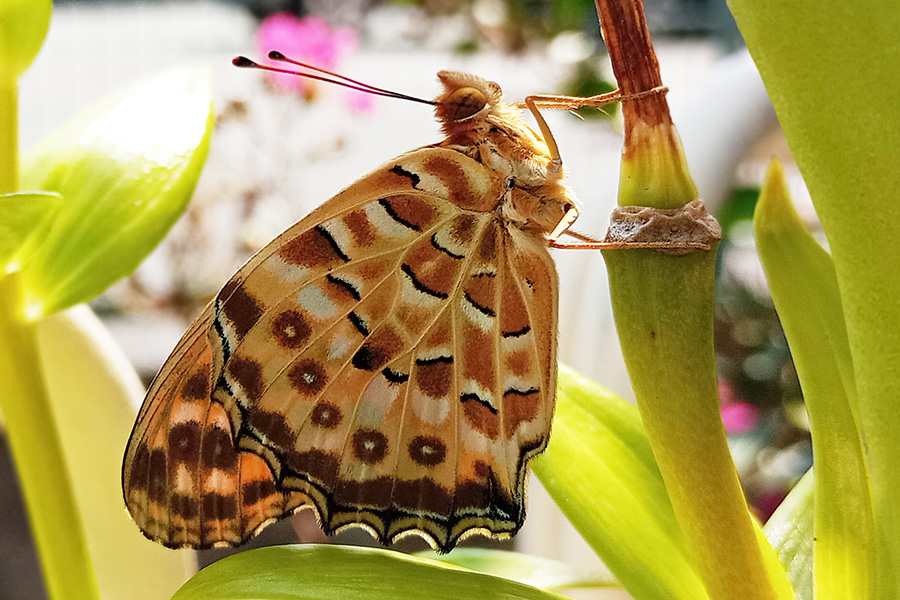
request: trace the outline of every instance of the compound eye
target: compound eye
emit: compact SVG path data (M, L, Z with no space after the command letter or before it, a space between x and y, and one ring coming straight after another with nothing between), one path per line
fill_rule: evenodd
M463 121L473 116L483 109L487 102L486 98L482 92L477 89L469 87L454 90L443 102L445 106L446 114L449 119L453 121Z

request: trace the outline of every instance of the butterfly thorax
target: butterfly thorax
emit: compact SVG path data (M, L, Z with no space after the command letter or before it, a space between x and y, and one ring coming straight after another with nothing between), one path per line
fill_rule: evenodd
M447 137L439 146L459 151L479 161L504 180L505 195L494 208L510 225L540 234L547 234L553 231L570 209L580 206L570 189L563 183L564 171L558 164L554 164L546 143L522 118L520 109L504 101L500 87L496 83L468 74L442 71L437 75L445 87L445 92L437 98L436 114Z

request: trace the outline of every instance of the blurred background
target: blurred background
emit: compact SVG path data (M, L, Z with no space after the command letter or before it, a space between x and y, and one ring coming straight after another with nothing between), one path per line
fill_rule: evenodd
M511 102L533 93L597 94L615 88L592 0L404 0L58 1L42 52L21 80L20 135L24 150L91 103L133 81L169 68L199 64L214 67L217 126L206 166L189 209L158 250L132 275L93 304L147 384L193 317L249 255L297 219L353 181L398 154L440 139L432 113L423 105L351 93L345 89L232 68L229 60L238 53L261 59L270 48L380 87L430 99L439 92L435 73L442 69L467 71L498 82ZM716 336L723 415L737 465L754 510L764 521L812 461L804 407L794 369L753 248L750 219L766 166L772 156L784 162L795 202L812 229L818 232L815 216L763 88L723 0L645 0L645 7L668 96L701 197L719 217L725 234L718 261ZM632 396L615 335L602 260L597 252L555 251L560 277L560 358L628 399ZM586 208L575 229L601 238L616 200L621 124L615 105L605 112L548 115L573 187ZM6 444L0 446L0 598L45 599ZM592 553L533 479L529 488L529 517L520 535L502 546L601 569ZM324 540L309 511L267 529L253 544ZM339 543L372 544L366 532L350 531L333 538ZM404 540L399 549L422 550L426 545L419 538ZM200 553L201 566L224 555L219 550ZM619 592L576 597L626 598Z

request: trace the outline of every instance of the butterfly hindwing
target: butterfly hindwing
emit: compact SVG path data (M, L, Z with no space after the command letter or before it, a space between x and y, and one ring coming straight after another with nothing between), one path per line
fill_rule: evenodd
M327 533L352 525L365 526L385 543L414 530L445 551L472 529L501 538L518 530L524 518L524 463L546 444L555 382L555 274L543 239L503 224L494 210L505 194L504 184L484 165L454 150L426 148L399 157L346 189L263 248L232 278L186 334L152 386L131 438L123 472L126 503L147 536L173 547L240 543L269 521L308 505L315 508Z

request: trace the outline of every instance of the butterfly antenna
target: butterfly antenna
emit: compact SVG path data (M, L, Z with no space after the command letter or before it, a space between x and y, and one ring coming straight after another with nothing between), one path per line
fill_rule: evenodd
M267 65L263 65L243 56L237 56L232 61L233 65L240 68L252 68L272 72L287 74L330 83L363 92L375 95L400 99L436 106L436 102L376 87L321 68L288 58L278 51L270 51L268 57L272 60L284 62L329 75L329 77L284 69Z

